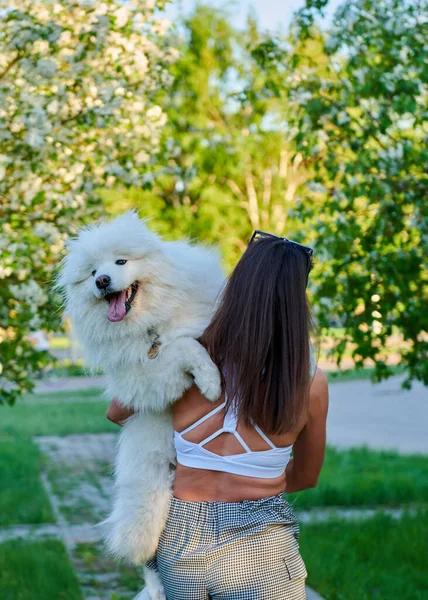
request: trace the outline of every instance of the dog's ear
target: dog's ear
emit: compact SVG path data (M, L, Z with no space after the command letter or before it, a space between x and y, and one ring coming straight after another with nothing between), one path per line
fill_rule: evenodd
M134 208L127 211L123 214L123 216L127 216L131 219L136 220L140 220L140 216L138 210L139 209Z
M140 213L138 208L133 208L111 219L110 222L117 220L122 220L130 224L134 224L138 222L146 228L149 221L153 221L154 217L143 217ZM158 235L157 231L152 228L150 232L154 235Z
M69 278L70 262L69 253L62 258L62 259L56 269L52 287L53 291L57 292L61 292L65 298L67 292L66 287L70 283Z
M138 222L143 223L144 223L144 219L140 217L138 210L135 208L129 210L110 219L110 223L114 221L122 221L130 224L134 224Z
M66 292L67 286L79 283L87 279L91 272L89 255L85 250L85 242L93 232L97 230L96 224L92 224L79 229L75 237L71 237L66 241L65 246L67 252L57 267L56 272L54 277L53 290Z

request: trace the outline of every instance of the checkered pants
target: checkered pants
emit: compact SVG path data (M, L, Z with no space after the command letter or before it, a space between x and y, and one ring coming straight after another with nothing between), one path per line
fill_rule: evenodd
M305 600L305 580L307 572L299 551L299 527L295 516L283 494L257 500L232 503L220 502L188 502L173 498L169 517L158 547L157 562L152 562L149 567L158 569L168 600Z

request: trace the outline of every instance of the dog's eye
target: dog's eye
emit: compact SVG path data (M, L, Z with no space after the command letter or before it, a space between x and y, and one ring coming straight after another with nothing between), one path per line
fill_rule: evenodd
M125 265L127 261L128 260L123 259L119 259L115 261L115 264L118 265Z
M96 272L96 270L93 270L91 274L93 276L95 276Z

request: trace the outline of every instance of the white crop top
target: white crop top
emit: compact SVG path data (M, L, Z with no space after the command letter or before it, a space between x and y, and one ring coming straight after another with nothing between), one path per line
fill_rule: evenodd
M232 407L227 411L224 418L223 427L213 433L199 443L191 442L183 438L183 436L223 409L227 405L225 401L181 432L174 431L174 439L177 461L181 465L194 468L218 471L258 478L276 478L282 476L290 458L292 446L284 447L276 447L272 442L261 430L256 424L252 423L254 428L270 447L270 450L252 451L237 431L237 418ZM213 439L226 432L233 434L245 451L244 453L222 456L207 450L204 446Z

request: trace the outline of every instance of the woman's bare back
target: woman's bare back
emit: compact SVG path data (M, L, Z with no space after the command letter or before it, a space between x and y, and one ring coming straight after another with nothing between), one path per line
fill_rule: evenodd
M278 494L286 489L286 473L275 479L266 479L237 475L216 471L192 468L177 464L173 493L176 498L188 501L211 501L236 502L244 500L252 500ZM173 426L176 431L181 432L194 423L224 401L223 395L216 403L209 402L200 392L197 387L193 385L173 407ZM223 409L184 435L183 438L191 442L199 443L223 426L224 413ZM232 433L222 433L203 446L214 453L224 456L246 452ZM237 431L252 451L270 450L269 446L253 427L238 423ZM308 421L308 414L304 414L299 427L284 434L268 436L275 446L282 447L293 445ZM317 390L325 377L319 369L311 387L311 403L316 395L313 390Z

